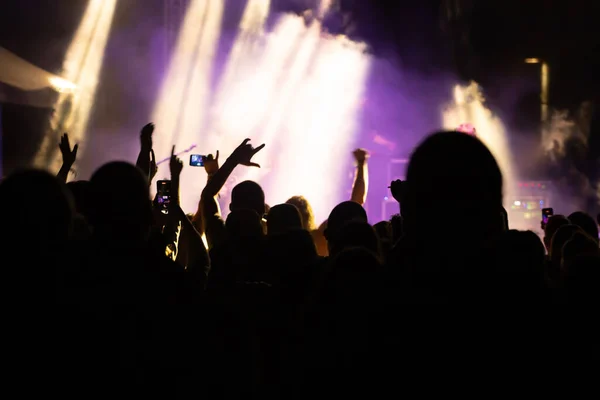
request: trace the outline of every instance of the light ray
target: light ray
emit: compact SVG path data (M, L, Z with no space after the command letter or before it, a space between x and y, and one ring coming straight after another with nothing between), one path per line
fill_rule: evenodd
M68 131L72 143L79 143L79 154L83 154L85 147L85 134L94 103L100 72L103 62L106 45L111 28L117 1L113 0L90 0L81 22L65 57L61 74L62 83L69 82L71 90L64 91L59 97L51 124L51 128L55 133L46 136L39 151L35 162L38 167L56 170L60 167L61 162L59 153L56 149L59 135Z

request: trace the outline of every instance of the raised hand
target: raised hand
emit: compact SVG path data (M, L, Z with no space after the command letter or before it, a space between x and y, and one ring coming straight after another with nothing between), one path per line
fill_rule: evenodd
M61 140L59 144L59 148L61 152L63 161L63 166L68 167L69 170L76 160L78 148L78 144L75 144L72 150L67 133L64 133L61 138Z
M369 157L370 156L368 152L364 149L359 148L354 151L353 154L357 163L364 163Z
M143 149L152 149L153 145L153 138L152 138L155 127L154 123L149 123L143 127L141 131L140 137L141 145Z
M218 170L219 168L219 150L216 151L216 156L213 157L212 153L205 157L203 157L204 166L206 173L210 176L214 175Z
M149 179L151 183L152 181L155 176L157 172L158 168L156 161L154 150L150 149L150 162Z
M406 192L406 182L405 182L401 180L396 180L392 182L389 188L391 189L392 196L401 204L405 196Z
M170 162L169 166L170 164L171 179L174 180L178 178L179 178L183 168L183 162L179 159L175 153L175 145L173 145L171 155Z
M230 157L238 164L248 166L261 168L259 164L252 162L252 157L264 148L266 144L263 144L255 148L249 143L250 139L245 139L242 143L233 153Z

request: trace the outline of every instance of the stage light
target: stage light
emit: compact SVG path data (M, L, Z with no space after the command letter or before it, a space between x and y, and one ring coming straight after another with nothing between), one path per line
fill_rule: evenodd
M296 16L288 15L281 18L271 38L270 48L263 62L267 64L276 60L289 60L289 67L280 79L281 85L273 88L273 92L269 114L260 133L260 140L266 143L278 142L288 140L279 138L282 128L287 134L286 120L289 116L288 112L294 101L295 96L300 88L304 83L305 76L319 44L321 32L319 24L315 22L307 29L302 25L302 21ZM276 148L269 151L269 160L272 165L286 165L284 160L278 158L279 153ZM261 172L250 170L244 179L259 179ZM271 185L269 192L271 198L280 198L274 190L276 185ZM289 43L295 43L293 47L289 47ZM280 170L272 172L278 174Z
M255 144L266 143L267 147L257 155L257 161L263 168L241 168L235 171L235 181L251 179L263 185L269 203L275 204L283 202L293 195L307 195L318 218L324 219L336 203L344 199L349 184L340 179L349 164L357 126L358 111L370 60L363 52L364 47L341 36L326 35L320 21L315 20L306 27L303 17L288 13L279 17L272 32L264 34L257 23L263 23L264 18L257 18L251 34L241 30L218 88L209 138L210 148L219 148L223 154L229 153L246 137L251 137Z
M79 155L83 154L85 147L85 134L92 109L98 84L98 80L104 57L105 49L112 23L116 6L116 0L90 0L80 24L73 38L65 57L61 74L62 78L52 79L50 83L61 92L55 108L55 112L51 122L53 133L45 137L37 155L35 163L37 167L58 170L62 161L57 146L60 135L64 132L68 132L72 143L79 143Z
M158 159L169 156L173 144L179 149L186 149L199 142L203 145L200 151L207 149L202 134L208 124L209 108L209 100L211 96L211 83L216 49L220 35L224 8L224 0L193 0L188 7L166 75L163 80L161 90L152 115L152 119L157 128L154 147ZM190 192L190 196L182 196L182 204L185 209L194 210L204 183L192 169L184 168L181 178L181 186ZM168 169L161 169L158 173L162 176L168 176Z
M515 190L517 177L506 131L501 120L486 107L481 89L477 83L473 82L467 86L456 86L454 90L454 100L452 105L443 112L443 124L445 129L454 130L459 126L466 124L477 128L476 135L490 150L495 157L501 169L504 180L504 198L509 199Z
M250 137L255 145L266 143L267 147L257 155L256 160L263 168L237 168L231 178L229 184L247 179L255 180L264 187L269 204L283 203L290 195L308 195L318 219L324 219L336 203L347 198L350 183L342 179L350 162L359 117L358 112L370 63L369 56L364 53L364 47L341 36L326 35L320 20L314 19L307 27L302 17L290 13L277 16L273 30L267 33L265 26L271 9L269 0L249 0L243 13L236 38L213 94L210 106L202 107L205 101L198 98L194 105L196 112L204 113L200 139L200 153L214 153L218 148L222 154L230 154L244 138ZM185 208L195 209L199 194L205 183L203 176L188 168L193 177L182 176L182 186L192 189L183 193L182 202ZM161 103L168 112L170 104L177 104L177 93L181 93L183 85L181 80L167 78ZM170 141L175 134L169 127L175 125L168 115L163 115L164 124L155 118L158 132ZM185 68L177 67L181 62L172 62L170 76L176 77L185 74ZM185 59L177 50L173 60ZM179 39L188 34L185 26ZM171 111L176 115L179 108L175 105ZM181 135L189 129L185 123ZM326 10L328 6L326 1L321 10Z
M65 93L69 92L71 93L78 87L75 84L65 79L58 77L50 77L48 80L50 84L57 92L61 93Z
M536 64L540 63L540 60L537 58L526 58L525 61L525 63L530 64Z
M223 73L220 80L216 95L216 108L219 109L226 106L225 104L230 100L230 93L234 86L238 84L240 80L246 78L246 73L251 74L255 72L248 69L257 63L262 54L259 48L261 39L265 33L264 28L269 12L270 0L249 0L247 4L239 26L237 35L234 44L230 53Z
M319 41L317 52L313 57L313 61L293 97L292 102L284 118L286 135L281 141L280 150L277 155L277 178L268 190L275 202L281 202L294 195L302 194L310 201L316 218L320 221L325 220L333 207L341 201L348 199L349 183L342 178L350 164L351 154L359 127L360 115L359 111L369 70L370 62L369 56L364 53L361 45L354 45L343 37L322 36Z

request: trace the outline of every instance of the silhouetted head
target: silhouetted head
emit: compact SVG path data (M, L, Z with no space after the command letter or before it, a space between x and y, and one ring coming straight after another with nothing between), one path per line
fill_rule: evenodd
M282 233L269 235L269 255L273 261L279 264L278 268L282 271L292 269L296 266L302 266L303 271L306 272L305 268L309 263L314 261L317 257L316 248L310 233L304 229L300 228L288 230Z
M495 274L492 278L494 285L499 289L499 293L505 300L508 295L514 300L528 296L537 296L538 301L544 287L545 271L545 248L539 237L531 231L523 231L511 230L502 235L498 243L497 252L495 257L496 267Z
M96 233L117 238L146 239L149 233L152 221L152 210L147 179L141 170L128 162L110 162L99 168L93 175L90 181L92 195L90 200L91 210L89 214L91 225Z
M367 222L357 221L351 221L343 226L339 233L329 242L329 252L331 256L335 256L347 248L361 247L366 249L377 255L381 260L381 247L379 239L374 229Z
M270 235L283 233L289 230L302 228L302 223L300 213L294 205L290 204L280 204L272 207L268 215L267 222L267 233Z
M595 311L600 303L600 290L598 290L598 282L600 282L600 256L595 255L579 255L569 262L568 268L564 277L564 286L566 289L569 303L575 303L586 306Z
M228 216L226 222L226 230L230 238L238 239L241 238L257 238L263 236L263 230L261 222L261 217L254 211L250 209L242 209L231 212Z
M302 225L304 229L311 231L317 228L315 223L313 210L310 204L306 198L302 196L294 196L287 200L286 203L294 205L299 210L302 220Z
M544 237L543 241L549 255L551 254L551 246L552 238L556 232L559 228L565 225L569 225L569 220L565 216L561 215L554 215L549 218L544 231Z
M368 222L367 214L363 207L358 203L350 201L346 201L337 205L331 212L327 221L327 226L324 232L325 237L329 242L333 240L334 242L336 236L346 224L353 221Z
M392 241L393 237L393 228L391 222L387 221L381 221L376 224L373 227L381 240L387 240Z
M355 304L359 303L368 304L373 301L376 292L380 281L382 270L382 266L380 261L376 254L364 248L348 248L332 257L330 266L326 274L325 284L322 290L322 301L329 303L335 302L339 306L346 304Z
M53 176L44 171L34 170L24 170L12 174L0 183L0 225L5 231L1 242L3 246L7 246L4 254L8 255L16 250L15 246L22 250L29 249L31 255L41 255L40 250L53 248L58 245L65 244L71 234L74 211L73 201L65 186Z
M487 147L476 137L456 132L440 132L431 135L418 146L411 156L406 175L406 200L402 207L402 212L406 234L414 238L431 238L436 236L440 227L445 228L444 241L451 241L453 246L462 243L471 246L476 242L482 242L498 236L505 228L501 217L502 203L502 174L495 159Z
M599 233L597 224L591 216L583 212L579 211L573 213L568 216L568 218L571 224L579 226L588 236L598 242L598 237Z
M264 192L260 185L252 181L244 181L234 187L231 193L231 199L230 210L233 211L245 209L252 210L262 217L266 213L265 202L265 197Z
M600 251L598 247L597 241L590 237L586 233L580 232L575 232L571 238L565 243L562 249L561 272L566 275L570 266L577 257L588 256L596 257L600 255Z
M555 267L559 267L562 259L563 253L562 253L564 245L568 241L578 232L584 232L579 226L570 224L561 226L552 237L551 246L551 259Z

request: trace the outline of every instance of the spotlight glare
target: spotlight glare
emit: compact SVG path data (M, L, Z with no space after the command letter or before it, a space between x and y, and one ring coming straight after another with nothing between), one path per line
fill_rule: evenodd
M48 80L50 84L54 89L60 93L72 92L78 87L75 84L65 79L58 77L49 77Z
M293 102L285 114L284 129L287 134L281 138L280 150L276 156L278 168L275 182L267 191L275 202L282 202L294 195L302 194L310 201L317 219L324 220L332 208L340 201L344 199L345 192L349 190L350 183L341 179L348 164L358 125L358 112L370 63L367 55L353 48L344 45L344 41L329 37L320 37L318 51L313 57L313 62L294 95Z
M492 113L485 105L485 101L478 84L473 82L468 86L456 86L454 92L454 103L448 109L443 112L443 120L444 128L450 130L455 130L458 125L469 124L477 128L477 137L486 144L496 159L502 171L504 182L504 195L505 199L509 199L513 193L515 184L517 180L516 172L514 166L512 154L509 146L507 134L501 120Z
M173 145L180 149L184 149L201 140L204 148L205 140L200 136L205 129L207 123L214 57L220 35L224 9L224 0L193 0L188 7L182 27L179 33L176 46L166 75L162 84L160 93L152 114L152 119L160 132L155 141L155 151L159 159L168 155ZM182 187L186 187L190 192L190 196L182 196L182 207L192 209L197 203L197 194L201 191L204 184L193 172L184 169L181 177Z
M62 77L51 78L50 83L61 93L55 107L56 111L52 117L51 126L52 130L59 133L68 132L72 142L79 143L79 154L83 153L85 133L93 106L107 41L109 36L116 6L116 0L90 0L83 17L70 45L63 63ZM58 170L61 164L60 155L56 148L58 137L54 135L46 135L36 157L35 165L39 167Z

